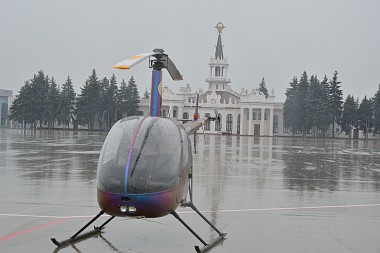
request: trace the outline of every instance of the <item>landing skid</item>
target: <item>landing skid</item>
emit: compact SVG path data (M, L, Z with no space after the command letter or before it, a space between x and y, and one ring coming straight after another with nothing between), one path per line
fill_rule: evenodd
M79 230L72 236L68 239L64 240L60 242L55 239L56 238L51 238L51 240L56 246L61 247L86 239L94 235L95 234L100 233L105 227L105 225L109 223L116 216L112 216L108 219L102 224L98 227L94 225L94 229L90 231L83 234L81 234L85 229L101 216L105 213L101 210L94 218Z
M203 240L174 210L170 213L183 224L204 246L201 249L199 246L195 246L196 253L203 253L209 250L223 240L227 234L219 231L200 211L196 208L192 202L188 202L180 205L184 207L189 207L193 209L205 222L217 232L219 236L210 242L208 243ZM58 248L67 246L67 245L75 243L88 238L98 233L101 233L107 223L108 224L116 216L112 216L109 218L102 224L98 227L94 225L94 229L88 232L81 234L84 230L94 222L101 216L105 213L101 210L95 217L75 233L74 235L67 239L60 242L54 238L51 238L51 240Z
M198 210L192 202L188 202L181 205L184 207L189 207L193 209L207 224L217 232L219 236L210 242L208 243L203 240L174 210L170 213L177 219L204 245L201 249L199 246L195 246L195 249L197 253L201 253L205 252L209 250L224 240L227 234L225 233L220 232L208 219Z

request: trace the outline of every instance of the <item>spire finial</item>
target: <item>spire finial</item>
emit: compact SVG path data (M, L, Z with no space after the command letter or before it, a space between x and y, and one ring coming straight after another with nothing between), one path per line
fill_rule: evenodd
M221 39L221 34L222 30L226 27L222 24L224 23L219 22L215 27L217 29L218 33L218 39L216 47L215 55L215 59L220 59L221 61L224 57L223 56L223 47Z
M225 27L223 24L224 23L218 22L220 23L216 23L218 24L214 27L217 29L218 33L221 33L222 31Z

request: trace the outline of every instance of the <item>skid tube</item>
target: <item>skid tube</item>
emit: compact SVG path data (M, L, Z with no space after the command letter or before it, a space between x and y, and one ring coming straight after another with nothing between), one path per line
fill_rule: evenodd
M198 210L192 202L188 202L181 205L184 207L190 206L197 214L219 234L219 236L210 242L208 243L203 240L174 210L170 213L177 219L204 245L201 249L199 246L195 246L195 249L197 253L203 253L209 250L218 244L223 240L224 240L227 233L222 233Z
M109 223L116 216L112 216L108 219L102 224L98 227L94 225L94 229L90 231L83 234L81 234L85 229L101 216L104 214L104 211L100 211L96 216L79 230L72 236L68 239L64 240L60 242L55 239L56 238L51 238L51 240L56 246L61 247L69 244L74 243L92 236L93 235L101 232L105 227L105 225Z

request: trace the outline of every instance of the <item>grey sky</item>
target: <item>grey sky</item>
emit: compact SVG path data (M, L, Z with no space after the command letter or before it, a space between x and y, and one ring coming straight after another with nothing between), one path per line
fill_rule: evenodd
M293 76L299 77L305 69L309 75L316 74L321 81L325 73L330 79L334 71L338 71L345 98L349 93L361 99L366 95L373 97L380 82L380 1L318 0L313 1L301 0L256 1L252 0L228 1L224 0L190 1L167 0L155 1L137 1L119 0L107 1L89 0L85 1L71 0L1 0L0 5L0 24L1 40L0 53L1 89L12 89L16 95L23 84L41 69L50 76L54 76L58 84L63 84L69 74L78 93L94 67L99 77L110 77L114 72L120 84L122 78L128 80L133 74L141 93L149 86L151 73L146 61L128 72L111 68L113 64L133 55L149 52L154 48L163 48L171 57L184 77L184 81L172 82L168 74L164 74L164 83L176 92L181 85L189 83L193 89L207 88L206 78L209 74L208 64L210 57L214 54L217 36L214 26L220 21L226 26L221 36L224 46L224 55L228 57L230 65L229 74L232 89L240 92L242 88L253 89L265 77L268 90L275 89L276 101L284 101L286 89Z

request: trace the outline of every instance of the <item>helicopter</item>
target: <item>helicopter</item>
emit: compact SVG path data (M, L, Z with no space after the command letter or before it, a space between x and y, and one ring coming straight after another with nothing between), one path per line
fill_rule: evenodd
M154 49L152 52L131 57L112 66L119 69L129 69L146 59L149 58L149 66L152 70L152 80L150 104L150 116L134 116L124 118L115 123L109 132L103 145L99 158L97 170L97 200L101 211L71 237L60 242L54 238L50 238L56 246L61 247L87 238L101 232L110 221L117 217L156 218L171 214L181 223L202 243L203 247L195 246L196 253L205 252L224 240L227 234L220 231L197 209L193 202L193 173L192 152L190 136L195 134L207 121L217 121L221 118L215 109L215 117L207 116L199 118L197 104L193 120L182 123L174 119L161 117L162 93L162 69L167 69L173 80L182 80L182 76L170 58L165 54L163 49ZM208 243L194 231L179 215L175 210L179 207L190 207L219 235ZM101 225L86 233L81 233L104 213L111 216Z

